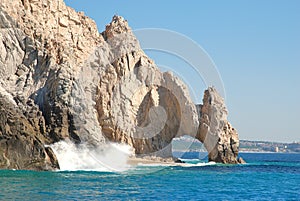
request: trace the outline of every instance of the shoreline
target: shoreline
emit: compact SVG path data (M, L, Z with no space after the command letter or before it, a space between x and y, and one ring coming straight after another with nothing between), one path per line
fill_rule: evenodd
M128 165L137 166L143 164L141 165L154 164L172 165L174 166L181 163L177 163L173 158L169 158L163 159L165 158L151 157L152 158L148 157L141 158L137 157L130 157L127 159L127 163Z

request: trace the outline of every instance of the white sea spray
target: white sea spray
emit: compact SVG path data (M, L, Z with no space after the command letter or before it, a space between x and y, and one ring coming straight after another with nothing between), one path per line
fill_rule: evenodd
M80 170L89 171L117 172L127 171L131 167L127 163L128 157L133 154L133 150L130 146L123 144L112 143L106 144L102 144L97 146L93 145L88 145L87 143L75 144L69 140L64 140L51 145L50 146L53 150L58 160L60 167L60 171L76 171Z

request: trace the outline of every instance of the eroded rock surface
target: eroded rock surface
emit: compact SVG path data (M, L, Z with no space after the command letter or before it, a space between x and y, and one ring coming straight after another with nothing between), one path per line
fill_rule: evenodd
M238 144L237 134L227 121L224 102L218 102L216 92L205 94L203 107L197 113L197 108L191 100L186 85L179 79L169 72L161 72L152 60L147 57L140 47L126 20L118 16L114 16L111 23L107 25L104 33L99 33L95 23L81 12L78 13L64 4L63 0L45 0L41 1L25 0L2 0L0 4L0 118L0 168L31 169L54 169L59 167L55 155L47 145L68 138L75 143L83 142L97 145L111 141L126 143L134 147L137 155L142 156L148 155L152 156L171 157L171 140L182 135L190 135L199 139L206 144L207 149L211 150L210 159L219 162L236 163ZM218 126L211 126L218 122ZM216 146L211 145L216 142Z
M37 123L40 117L44 123L43 132L44 140L42 145L49 144L65 138L71 138L77 142L81 141L74 126L74 121L70 107L70 100L72 88L76 75L84 61L93 50L96 45L100 43L103 38L97 30L95 23L81 13L77 13L72 9L66 6L62 0L44 1L33 1L9 0L0 2L0 51L1 55L0 60L0 78L1 94L8 94L9 101L18 106L18 112L23 113L26 120L32 119ZM40 129L36 123L34 123L32 135L40 135L35 131ZM28 113L28 108L35 107L38 113ZM22 168L29 169L26 165L19 165L18 168ZM31 143L27 146L35 147L35 144ZM55 159L50 156L51 160L55 163ZM10 168L14 168L12 161ZM27 160L25 157L19 160ZM6 124L0 126L5 128ZM45 160L48 156L43 156Z
M59 165L57 160L51 149L44 146L47 141L45 134L45 123L40 111L33 107L28 106L26 112L20 110L17 105L16 105L0 93L0 167L10 169L29 169L46 170L59 169Z
M237 159L238 153L239 144L238 133L231 125L227 120L228 113L223 99L214 88L211 87L204 91L203 105L199 106L200 108L200 123L197 138L202 142L203 142L209 154L208 157L210 161L225 163L239 163Z

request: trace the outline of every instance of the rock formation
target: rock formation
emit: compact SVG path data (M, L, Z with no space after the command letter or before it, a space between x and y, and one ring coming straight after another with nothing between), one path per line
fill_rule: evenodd
M46 159L53 162L52 166L44 166L44 169L48 169L58 168L56 159L54 154L50 153L51 148L44 148L44 144L50 144L58 141L62 139L71 137L75 141L80 141L74 129L74 124L72 115L69 108L68 101L70 96L72 84L78 71L80 65L100 42L103 38L98 32L95 23L81 13L76 13L73 9L66 7L63 1L50 1L6 0L0 2L0 79L0 92L2 96L1 101L3 108L8 113L1 113L8 121L2 121L0 125L2 132L0 136L1 145L0 150L1 156L0 161L11 161L0 167L6 168L31 169L41 169L36 165L28 166L20 161L29 161L34 158L42 161ZM14 112L27 121L26 132L40 141L39 144L31 139L30 143L21 139L19 143L27 144L28 148L24 149L8 150L7 147L15 147L10 144L15 135L18 136L18 132L9 132L3 128L7 127L10 120L10 116L5 116L11 111L6 106L5 102L9 102L19 109ZM33 153L34 149L38 148L39 145L39 154ZM13 130L21 132L20 128L17 127ZM28 130L29 122L32 128ZM10 151L16 153L11 155ZM23 156L20 154L24 152Z
M43 170L60 168L55 155L47 145L68 138L76 143L85 142L92 145L104 143L111 141L126 143L134 147L137 155L151 155L165 157L171 157L171 140L182 135L190 135L199 139L210 152L209 159L214 161L226 163L237 163L238 143L238 137L236 132L227 121L227 112L223 101L214 89L210 88L205 94L203 106L196 107L190 98L188 90L183 82L169 72L162 73L156 66L154 62L145 55L127 23L122 17L114 16L112 21L101 35L97 30L96 24L81 12L78 13L64 4L63 0L3 0L0 4L0 162L0 168L31 169L39 169Z
M237 158L238 155L239 141L237 132L231 125L227 120L227 110L223 98L217 93L216 89L210 87L205 91L203 101L203 105L199 106L200 113L199 118L200 116L200 123L198 131L196 138L200 140L204 145L209 153L208 157L210 161L220 162L225 163L238 163Z

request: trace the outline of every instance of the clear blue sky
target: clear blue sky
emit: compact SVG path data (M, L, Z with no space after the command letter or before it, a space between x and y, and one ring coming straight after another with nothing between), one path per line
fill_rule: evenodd
M226 101L229 111L229 119L238 130L241 139L279 141L287 142L300 141L300 57L300 0L282 0L216 1L212 0L208 1L191 0L186 2L165 0L143 1L132 0L128 1L107 1L89 0L83 1L66 0L67 5L85 13L96 21L100 32L102 32L115 13L127 19L132 29L149 28L158 28L169 29L185 35L192 39L205 49L217 66L223 80L226 92ZM163 56L149 53L154 60L161 60ZM202 99L202 87L197 95L196 102ZM166 65L173 65L169 61L166 57ZM156 62L165 64L163 60Z

